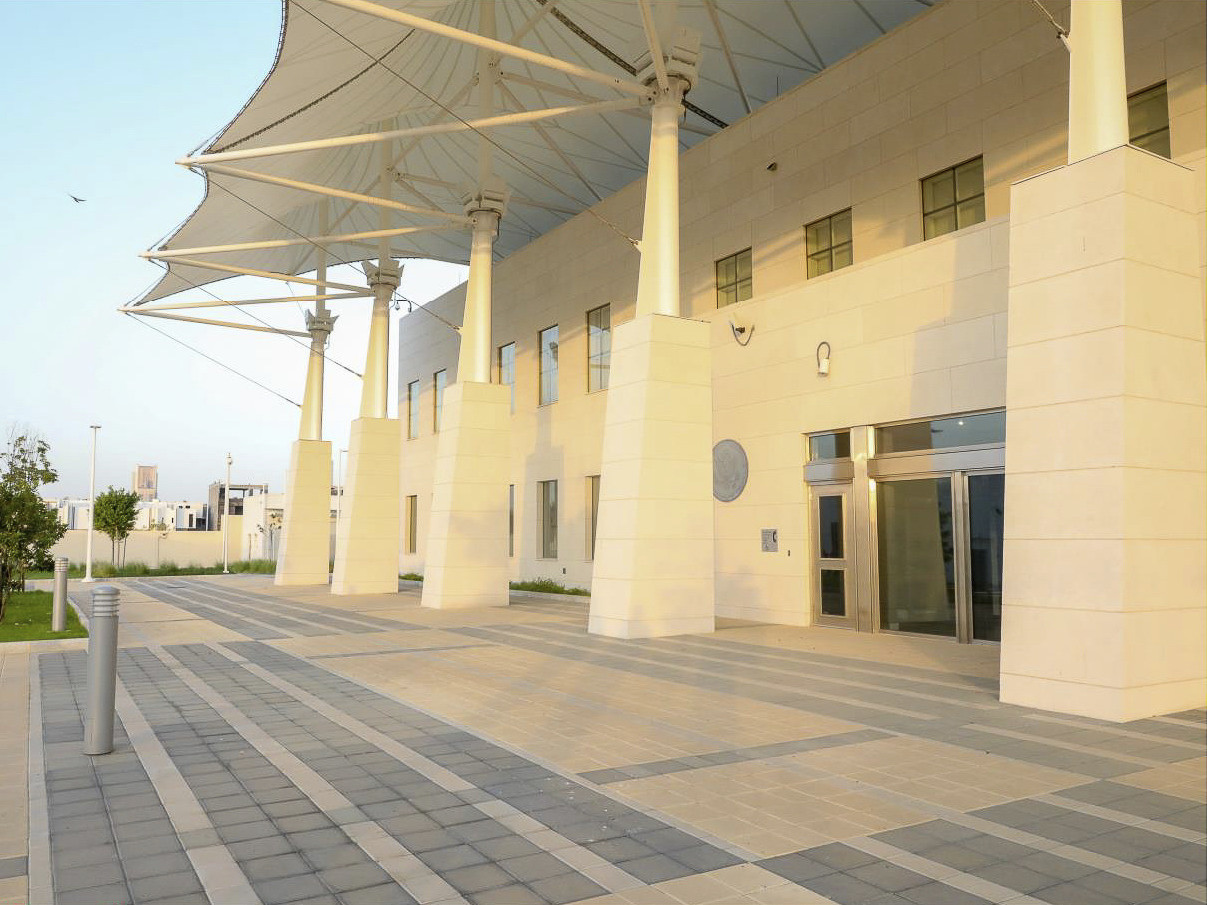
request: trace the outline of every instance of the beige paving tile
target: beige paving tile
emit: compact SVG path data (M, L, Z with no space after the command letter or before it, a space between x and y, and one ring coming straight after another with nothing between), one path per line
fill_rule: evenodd
M12 645L0 645L0 714L4 714L4 731L0 733L0 858L18 857L26 854L28 845L27 774L28 706L30 655ZM5 893L4 883L16 888L12 881L0 881L0 902L8 895L19 896L17 892ZM19 895L25 895L23 886Z
M1113 781L1185 798L1207 804L1207 757L1199 757L1130 774L1117 778Z
M0 905L29 905L28 892L28 884L26 876L0 879Z

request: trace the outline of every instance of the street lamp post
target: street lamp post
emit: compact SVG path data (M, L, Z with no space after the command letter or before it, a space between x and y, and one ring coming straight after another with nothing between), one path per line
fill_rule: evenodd
M228 544L229 534L230 500L231 489L230 474L232 458L229 452L226 458L226 483L224 499L224 510L222 523L223 535L223 574L229 574Z
M86 537L86 551L85 576L83 581L91 583L95 580L92 575L94 511L95 505L95 470L97 433L101 425L89 425L92 432L90 465L89 501L88 516L88 529Z

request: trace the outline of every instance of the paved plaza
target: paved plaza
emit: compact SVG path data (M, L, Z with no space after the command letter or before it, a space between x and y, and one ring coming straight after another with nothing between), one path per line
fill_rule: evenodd
M333 598L322 589L278 589L265 576L123 580L117 743L113 754L92 759L81 754L86 665L84 641L0 646L0 905L285 905L733 903L876 905L1098 905L1207 903L1205 712L1201 710L1119 725L1001 705L996 699L997 647L924 639L721 621L716 634L624 642L587 635L585 602L516 596L510 608L453 612L423 610L416 589L381 597ZM72 597L87 614L87 593L73 584Z

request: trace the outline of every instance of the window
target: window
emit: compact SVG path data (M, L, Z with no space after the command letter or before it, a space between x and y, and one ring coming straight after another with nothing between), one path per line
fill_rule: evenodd
M541 558L550 559L556 559L558 554L557 535L557 480L538 482L540 540Z
M851 212L850 208L809 224L805 227L807 262L807 277L815 277L853 264Z
M515 551L515 485L509 485L509 500L508 523L509 532L508 541L508 553L509 557L514 557Z
M515 392L515 343L513 342L502 346L498 347L497 354L498 382L502 385L508 385L511 389L511 411L514 412Z
M418 404L419 388L419 380L407 383L407 439L413 439L418 436L419 416Z
M1129 138L1130 144L1167 158L1171 157L1168 104L1166 83L1162 83L1128 96Z
M610 305L604 305L587 312L588 339L588 392L593 392L607 388L609 380L611 336Z
M540 331L538 339L539 355L539 405L545 405L558 401L558 326L554 325L544 330Z
M749 248L717 261L715 266L716 270L717 304L718 308L751 298L752 294L752 264L751 249Z
M809 461L839 459L850 459L850 430L839 431L813 435L809 437Z
M598 520L600 481L600 475L591 475L586 478L587 484L586 492L588 509L587 528L587 559L594 559Z
M406 509L405 513L406 521L405 549L407 553L412 554L417 553L417 495L408 495L406 499Z
M446 370L440 370L433 375L434 389L433 412L433 432L439 432L441 428L443 397L447 381L447 374Z
M937 173L922 180L922 193L924 240L939 236L985 221L983 158L979 157L954 167Z
M946 449L962 447L1005 443L1005 411L996 411L879 427L875 431L876 454Z

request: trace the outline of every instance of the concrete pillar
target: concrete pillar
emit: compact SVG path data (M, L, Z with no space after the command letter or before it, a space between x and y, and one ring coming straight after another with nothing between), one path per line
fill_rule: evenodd
M683 30L673 33L664 25L660 31L668 84L658 88L650 63L642 73L654 96L639 279L635 318L614 328L601 464L601 479L589 632L618 637L644 637L710 631L714 628L714 551L712 475L711 325L680 318L679 251L678 123L682 113L682 97L694 80L699 38Z
M656 314L678 316L680 312L679 259L679 158L678 125L683 113L682 100L688 86L686 82L678 78L670 78L667 90L657 90L651 112L651 129L636 311L637 316Z
M480 190L468 193L464 199L467 213L474 221L465 309L461 331L456 384L445 391L440 434L437 443L432 503L425 559L422 605L431 608L460 608L509 605L508 500L511 424L510 387L491 383L491 282L493 243L507 198L502 184L492 179Z
M1194 173L1178 165L1125 145L1024 181L1012 187L1007 369L1007 419L1003 633L1001 653L1001 700L1119 722L1202 706L1207 687L1207 546L1203 524L1207 503L1207 401Z
M1121 0L1077 0L1071 4L1069 37L1070 63L1068 162L1072 164L1098 153L1127 144L1129 136L1122 13Z
M376 267L370 267L366 275L374 295L363 380L360 418L387 418L388 382L389 314L393 292L399 286L400 270L395 262L387 258L380 261Z
M336 539L336 553L332 582L332 593L341 595L397 592L399 545L400 421L386 417L389 304L394 290L398 285L399 267L384 255L377 266L368 268L367 275L375 296L362 393L361 417L351 423L345 491Z

